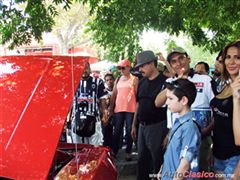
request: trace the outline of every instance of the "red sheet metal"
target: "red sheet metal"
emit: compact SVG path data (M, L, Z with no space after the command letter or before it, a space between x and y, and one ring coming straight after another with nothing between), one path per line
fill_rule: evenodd
M78 85L87 57L35 56L5 56L0 58L0 130L1 134L0 169L0 176L16 179L46 179L48 174L63 126L73 98L73 93Z
M61 170L55 178L56 180L61 179L70 179L91 180L104 180L108 179L112 180L116 180L117 178L116 168L112 158L109 152L109 149L101 146L95 147L91 145L83 144L78 144L78 152L73 154L78 158L74 158L63 168ZM74 149L75 145L73 144L65 144L65 149ZM75 162L78 161L78 163Z

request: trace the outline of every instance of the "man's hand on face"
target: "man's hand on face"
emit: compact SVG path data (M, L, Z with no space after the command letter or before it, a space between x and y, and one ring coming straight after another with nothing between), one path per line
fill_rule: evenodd
M179 75L178 73L178 78L180 78L187 79L187 75L185 73L185 68L181 68Z

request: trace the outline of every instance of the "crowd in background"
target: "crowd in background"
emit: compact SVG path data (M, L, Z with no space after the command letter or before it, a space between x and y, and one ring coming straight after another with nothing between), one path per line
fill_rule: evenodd
M240 55L240 41L236 41L227 45L221 50L216 58L214 73L210 77L209 66L205 61L199 61L192 70L190 66L191 58L184 49L178 48L171 50L165 59L160 52L155 54L151 51L143 51L137 54L135 66L127 59L121 60L117 66L120 73L120 77L114 77L112 72L107 72L103 79L90 76L91 69L88 63L78 89L71 117L76 120L70 125L72 133L72 142L83 143L88 143L107 146L112 149L112 155L116 158L123 139L126 141L126 160L130 162L133 142L136 143L138 152L137 179L150 179L158 176L159 179L183 179L181 175L187 172L214 172L214 176L221 175L216 179L240 178ZM100 124L89 137L82 137L76 134L76 124L77 116L81 117L81 108L79 104L86 101L88 102L86 109L90 112L89 116L98 116L97 120ZM166 64L163 68L159 69L159 62ZM190 176L186 179L197 179Z

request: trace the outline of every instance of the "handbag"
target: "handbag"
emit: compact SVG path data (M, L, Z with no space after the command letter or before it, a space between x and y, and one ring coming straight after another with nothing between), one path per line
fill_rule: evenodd
M78 136L85 137L89 137L93 135L95 133L96 119L94 116L88 115L81 115L81 117L76 119L75 126L74 128L75 132Z
M73 129L74 133L75 133L79 136L84 137L88 137L92 136L95 132L96 118L93 114L91 114L87 111L86 111L88 106L88 102L86 101L81 101L79 105L79 109L76 113L75 121L73 125Z

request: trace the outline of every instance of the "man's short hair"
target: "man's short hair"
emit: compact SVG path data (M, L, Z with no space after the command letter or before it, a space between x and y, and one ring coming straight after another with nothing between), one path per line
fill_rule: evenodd
M114 81L114 77L112 73L106 73L104 76L104 80L106 80L106 77L111 77Z
M205 62L201 61L199 62L195 65L195 69L197 65L199 65L203 64L207 73L209 73L209 65Z
M173 94L178 97L179 100L181 100L183 96L187 97L188 101L188 104L190 108L191 106L195 100L197 93L196 87L195 84L187 79L186 79L181 78L176 80L171 82L172 83L167 83L167 89L170 89L168 90L173 91Z

